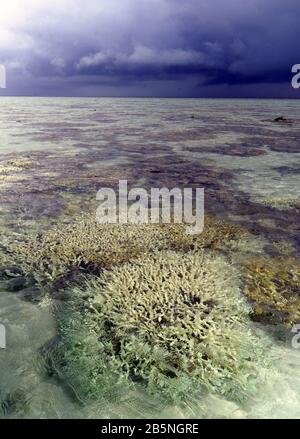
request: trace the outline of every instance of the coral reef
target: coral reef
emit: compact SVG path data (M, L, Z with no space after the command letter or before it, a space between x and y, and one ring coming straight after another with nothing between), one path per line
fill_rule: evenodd
M63 311L56 312L60 328L60 342L47 353L51 369L70 385L79 400L101 399L116 400L128 390L139 388L154 395L159 395L163 401L184 401L209 391L234 399L243 399L253 392L260 377L260 367L263 363L261 353L262 343L252 334L248 319L250 308L241 295L238 272L223 256L218 256L216 250L230 249L231 244L250 237L249 231L239 226L207 215L203 234L187 236L185 224L147 225L100 225L93 214L83 214L71 220L67 219L37 235L15 236L13 242L5 245L6 265L17 266L17 289L21 279L27 286L31 279L41 287L50 286L52 292L61 289L65 303ZM90 275L85 283L78 274Z
M71 222L62 222L37 235L20 236L14 235L12 240L5 245L6 253L5 257L10 265L15 265L22 270L23 274L32 278L41 285L54 281L75 269L82 269L89 272L98 273L101 269L124 263L148 252L166 249L185 251L222 248L232 241L247 235L247 231L241 227L209 216L205 217L205 227L203 233L196 235L187 235L185 224L168 224L164 225L154 224L137 225L131 224L126 225L112 224L100 225L92 214L81 214Z
M245 276L245 284L244 293L252 300L253 314L253 319L267 323L277 324L282 323L289 326L300 321L300 264L298 259L288 258L265 258L252 261L245 264L246 271Z
M51 357L52 365L71 386L81 400L114 396L123 389L133 386L139 386L167 401L185 400L204 391L210 391L237 399L243 398L254 390L259 376L257 365L262 361L260 346L247 324L249 309L240 293L238 273L223 257L197 253L184 254L170 251L162 251L104 272L98 277L92 277L83 288L73 290L70 296L69 312L60 317L61 327L61 341Z

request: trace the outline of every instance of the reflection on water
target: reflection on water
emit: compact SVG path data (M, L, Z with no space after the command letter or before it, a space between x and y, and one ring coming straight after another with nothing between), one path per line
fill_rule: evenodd
M245 223L260 235L256 242L244 243L232 247L232 260L238 262L251 257L251 252L261 256L271 248L282 256L289 254L299 257L299 231L297 227L300 198L300 126L298 122L300 101L169 100L125 99L63 99L3 98L0 110L0 165L0 190L3 201L1 208L1 230L3 243L6 233L16 230L22 235L29 229L41 229L60 220L64 221L84 208L90 209L97 189L102 186L113 186L121 178L128 178L131 184L182 186L200 185L205 187L209 208L215 211L226 211L228 217ZM291 347L292 335L288 329L276 334L273 327L259 326L257 330L266 341L266 348L273 357L274 370L266 370L264 384L253 398L243 403L238 403L213 395L207 395L192 404L166 408L161 412L155 399L137 392L111 404L95 403L86 406L77 400L73 391L57 378L49 374L41 354L41 349L55 338L57 330L51 302L34 303L2 288L0 292L0 322L7 328L7 349L0 349L0 417L6 418L149 417L257 418L300 417L300 351ZM280 114L295 121L292 125L276 124L271 121ZM12 167L10 160L19 153L29 164Z

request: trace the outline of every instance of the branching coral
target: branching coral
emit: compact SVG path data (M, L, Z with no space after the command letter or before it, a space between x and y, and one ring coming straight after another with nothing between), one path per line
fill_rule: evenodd
M289 325L300 321L300 264L299 260L288 258L277 258L271 259L261 259L253 261L245 265L246 271L245 279L246 283L244 291L246 295L253 301L253 316L255 320L271 323L282 323Z
M203 253L203 248L217 249L227 242L245 235L246 230L208 217L203 234L192 236L186 234L184 225L100 225L92 215L79 216L74 222L61 224L24 241L24 236L6 246L6 255L21 271L25 277L32 277L43 286L69 276L74 269L95 274L89 278L85 286L70 289L69 296L64 283L64 297L68 297L64 313L58 313L61 341L49 355L53 369L68 382L80 400L95 398L118 398L125 388L132 387L161 396L165 400L182 400L206 390L236 398L242 398L254 389L259 375L257 365L261 360L260 345L247 325L249 309L240 294L238 272L222 257Z
M72 223L55 226L43 233L25 240L15 241L6 246L12 264L16 264L21 267L25 275L33 277L36 281L42 284L56 280L75 268L82 268L97 272L101 269L124 263L137 257L155 250L170 249L176 249L185 251L192 250L200 250L205 247L214 248L248 233L239 226L207 217L203 233L196 235L187 235L185 224L150 225L118 224L99 224L92 214L85 214L76 218Z
M56 352L55 366L82 398L101 397L116 388L128 385L141 386L151 393L160 395L167 400L183 400L204 390L209 390L236 398L244 397L254 387L258 375L256 367L261 358L256 340L245 323L249 310L240 294L237 272L221 257L213 257L202 254L183 254L170 251L162 251L102 273L100 277L89 280L84 288L72 291L71 312L61 320L62 341Z
M123 263L143 253L160 247L163 240L162 232L155 226L122 225L114 224L100 225L91 214L81 216L72 223L54 227L42 234L30 238L25 242L14 242L7 246L7 251L12 261L20 266L25 275L30 275L42 284L48 281L52 281L67 273L69 269L80 268L87 268L91 271L98 271L103 268Z

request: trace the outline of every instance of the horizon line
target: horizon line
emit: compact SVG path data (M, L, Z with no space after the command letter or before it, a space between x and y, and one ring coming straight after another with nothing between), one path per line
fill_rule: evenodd
M221 96L215 97L210 96L208 97L203 97L179 96L97 96L89 95L85 96L79 95L21 95L1 95L0 93L0 98L89 98L112 99L195 99L199 99L232 100L246 100L244 99L254 100L300 100L300 94L299 97L249 97L219 97Z

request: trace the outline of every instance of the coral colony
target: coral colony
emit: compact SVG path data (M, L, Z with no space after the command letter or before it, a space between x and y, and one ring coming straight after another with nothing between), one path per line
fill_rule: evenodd
M60 351L66 353L61 362L63 371L73 379L70 368L83 368L77 379L77 388L81 390L83 399L103 392L105 379L108 387L104 392L111 392L111 383L123 382L123 387L134 385L141 386L154 395L159 394L168 401L186 400L204 390L225 394L238 398L246 396L259 376L257 367L262 360L256 346L257 341L247 328L246 320L249 309L240 293L238 276L234 269L221 257L212 258L204 253L182 254L166 250L152 254L103 273L101 277L91 279L72 299L74 313L78 304L85 298L85 308L80 311L83 327L90 332L90 346L77 346L77 334L70 322L74 317L72 310L63 325L63 336ZM89 356L94 352L93 366ZM69 363L64 362L67 356Z
M137 387L160 397L162 403L185 401L209 391L241 400L254 391L267 360L261 353L259 341L247 323L250 308L241 292L241 274L221 252L226 249L227 244L250 234L239 227L208 216L204 233L195 235L186 234L185 224L101 224L88 213L64 227L56 227L18 244L14 241L6 249L12 264L16 263L29 284L33 282L39 285L41 297L48 295L55 297L58 289L65 290L68 306L56 312L60 330L60 341L47 355L49 366L68 382L81 400L86 401L94 398L111 400L131 388Z

